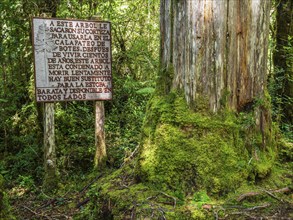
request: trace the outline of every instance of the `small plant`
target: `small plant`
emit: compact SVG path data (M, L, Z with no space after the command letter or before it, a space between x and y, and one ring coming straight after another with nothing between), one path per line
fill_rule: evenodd
M201 206L207 203L211 202L211 200L207 194L208 193L204 190L200 190L202 191L199 191L195 193L194 192L193 200L199 209L200 208L203 207Z
M19 186L24 188L28 190L30 190L34 188L35 186L34 181L32 177L33 176L25 176L19 175L18 179L19 183Z

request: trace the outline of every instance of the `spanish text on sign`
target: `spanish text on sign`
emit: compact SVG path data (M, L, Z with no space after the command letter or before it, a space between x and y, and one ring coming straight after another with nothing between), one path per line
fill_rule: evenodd
M112 83L111 60L111 26L109 22L99 21L65 20L52 19L34 18L33 23L35 68L36 100L40 102L65 101L72 100L108 100L112 98Z

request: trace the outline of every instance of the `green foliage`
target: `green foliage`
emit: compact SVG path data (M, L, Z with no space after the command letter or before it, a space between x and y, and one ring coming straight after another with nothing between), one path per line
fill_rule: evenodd
M60 169L61 176L66 177L71 174L71 172L77 173L81 172L88 172L93 164L93 155L95 151L94 146L94 116L93 103L89 102L79 103L72 102L74 103L64 103L56 104L56 114L55 118L56 122L55 128L56 136L56 145L58 146L57 155L58 161L57 159L58 166Z
M280 156L282 161L287 162L293 161L293 143L283 139L279 142Z
M31 190L31 189L35 188L34 181L32 177L33 176L25 176L19 175L18 179L19 185L20 187Z
M159 16L151 17L154 11L158 14L159 0L141 1L101 1L97 2L89 1L58 1L57 7L53 8L55 1L51 3L42 0L34 2L17 0L13 2L2 0L0 6L1 18L0 59L0 112L1 116L0 125L0 172L4 174L6 179L17 180L20 172L23 176L31 176L38 184L41 180L43 175L43 154L42 150L43 142L43 136L42 105L34 103L34 89L31 36L31 17L38 16L43 12L52 12L57 9L57 17L66 17L88 19L95 15L99 15L101 19L112 21L112 40L114 97L113 101L105 102L106 116L106 130L109 159L108 163L113 166L118 167L123 163L124 158L129 156L134 149L138 145L140 129L144 115L145 105L153 91L154 84L158 62L159 34L157 25ZM92 102L72 102L70 103L57 103L55 110L55 125L57 152L57 161L60 174L64 179L75 174L89 172L92 168L95 149L94 144L94 111Z
M203 205L211 202L211 200L207 194L206 191L202 190L203 191L199 191L195 193L194 193L193 197L193 201L195 202L198 207L199 208L203 207L201 206Z
M135 149L138 144L140 140L140 136L141 128L143 120L145 113L145 107L150 95L147 90L149 89L150 82L141 82L134 80L132 77L120 78L114 78L116 91L114 95L115 97L112 102L106 104L106 121L105 123L107 144L108 148L109 161L113 166L118 167L122 164L123 160L129 156L131 152ZM117 91L117 96L115 95Z
M59 10L57 14L58 17L70 17L91 19L94 16L98 16L100 20L107 20L111 22L112 32L112 39L113 73L119 76L130 76L135 79L144 81L156 78L157 68L158 68L159 40L159 25L159 0L147 0L149 1L139 0L132 1L126 0L119 0L113 1L103 0L98 2L88 1L72 1L62 0L60 3Z
M15 219L11 212L11 208L8 202L8 197L6 191L5 193L5 189L4 185L5 185L4 181L4 177L0 174L0 219L6 220L5 219L13 220Z
M274 50L275 56L276 58L278 55L285 65L279 67L277 62L275 65L273 75L270 79L268 88L270 93L272 97L272 105L273 103L272 109L274 119L280 124L280 128L288 139L292 141L293 140L292 131L293 131L292 118L291 113L292 115L293 99L292 95L293 87L292 89L293 80L292 76L293 70L292 71L293 59L293 37L288 35L288 39L282 49L279 49L283 51Z

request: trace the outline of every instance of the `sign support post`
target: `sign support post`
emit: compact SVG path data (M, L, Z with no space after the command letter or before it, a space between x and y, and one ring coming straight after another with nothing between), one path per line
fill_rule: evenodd
M45 175L44 179L43 184L44 189L49 190L55 188L57 184L57 171L56 160L55 143L54 116L55 111L54 106L54 102L45 102L44 105L44 161Z
M102 101L94 101L95 125L95 148L96 150L94 160L94 165L95 169L104 168L102 167L106 165L105 164L107 156L106 150L105 131L104 127L105 121L105 117L104 102ZM101 20L99 16L93 16L92 20L96 20L97 21Z
M54 116L55 112L55 106L54 102L44 102L44 111L43 115L44 131L43 129L44 135L44 143L43 141L44 149L44 174L43 188L48 191L49 191L56 187L57 185L57 171L56 158L55 131L55 120ZM47 18L52 17L45 14L43 14L43 18Z
M94 161L94 165L96 169L101 168L105 165L106 160L107 156L106 152L105 133L104 126L105 116L104 105L103 101L95 101L95 143L96 151Z

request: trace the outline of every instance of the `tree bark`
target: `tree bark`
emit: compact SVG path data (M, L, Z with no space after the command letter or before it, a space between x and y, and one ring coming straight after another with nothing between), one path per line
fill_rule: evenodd
M197 99L206 98L211 111L216 112L223 106L235 110L240 111L244 109L253 102L257 98L263 98L266 83L269 17L270 5L270 0L233 0L217 1L205 0L191 1L183 0L183 1L161 0L161 67L163 72L173 70L173 75L168 74L168 79L163 82L172 82L165 87L167 91L171 89L180 89L184 91L186 101L196 108Z

